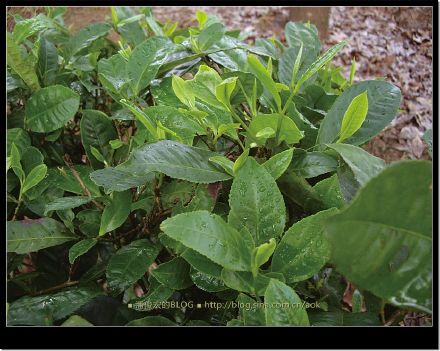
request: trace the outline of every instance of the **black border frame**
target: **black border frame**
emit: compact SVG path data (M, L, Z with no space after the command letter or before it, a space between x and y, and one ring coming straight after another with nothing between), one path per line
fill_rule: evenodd
M331 349L439 349L438 326L438 204L438 129L437 120L433 117L433 164L434 213L433 220L433 272L434 276L433 293L433 314L431 327L214 327L147 327L143 331L136 327L7 327L5 303L0 303L3 335L0 339L0 347L8 349L73 349L77 348L120 349L134 348L139 349L163 348L204 349L210 348L217 349L237 348L250 349L314 349L318 348ZM383 2L361 0L355 1L332 1L324 0L296 1L276 0L269 5L285 6L433 6L433 116L439 116L438 111L438 19L439 6L437 2L427 1L390 0ZM113 1L97 0L92 1L20 0L6 0L5 11L2 15L6 25L6 6L43 6L60 5L64 6L157 5L191 6L206 5L206 0L156 2L152 1L147 4L132 0L117 0ZM229 0L223 0L212 5L266 6L267 4L255 0L248 4ZM6 249L2 240L1 266L5 271ZM0 289L2 301L6 301L6 290ZM6 150L6 141L2 145ZM3 38L5 47L7 41Z

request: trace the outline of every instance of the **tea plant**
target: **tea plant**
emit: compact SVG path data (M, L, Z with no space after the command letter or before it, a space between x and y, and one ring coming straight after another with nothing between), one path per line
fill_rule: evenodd
M149 7L136 12L124 7L111 8L111 23L94 23L72 35L62 21L65 9L58 6L27 20L15 14L15 27L7 36L7 122L8 260L8 325L367 325L398 324L408 311L432 312L432 170L431 161L402 161L387 165L361 148L392 121L402 101L399 89L383 79L355 82L355 60L348 78L331 61L348 42L342 42L323 52L315 25L290 22L285 27L286 44L273 37L248 44L244 32L227 30L217 17L197 12L198 26L178 29L177 24L156 22ZM116 43L106 37L113 29L120 37Z

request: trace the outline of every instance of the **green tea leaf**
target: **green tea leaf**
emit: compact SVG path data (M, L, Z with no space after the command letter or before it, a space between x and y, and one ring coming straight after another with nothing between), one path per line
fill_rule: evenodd
M38 90L32 95L27 102L25 109L25 122L28 128L35 132L44 133L51 132L64 126L66 122L73 118L79 107L79 95L70 89L60 85L55 85Z
M267 70L259 60L256 56L251 54L248 57L247 61L252 72L261 82L265 89L269 91L275 102L276 108L277 108L277 112L281 112L281 98L278 92L278 90L274 81L267 71Z
M14 72L18 74L25 83L32 91L36 91L40 89L40 85L34 68L30 65L23 59L21 54L19 45L17 45L13 39L11 34L7 32L7 63L9 67L11 67Z
M275 180L279 178L285 171L288 167L291 162L293 154L294 149L293 148L281 152L273 156L268 160L261 165L272 175Z
M331 260L339 271L358 287L365 289L397 306L417 309L430 313L432 306L432 190L431 163L424 161L405 161L391 165L369 181L360 191L349 207L337 215L329 219L325 225L328 239L332 247Z
M30 189L35 186L39 183L45 178L47 171L47 167L45 164L41 164L32 169L26 177L24 183L23 181L22 193L25 193Z
M347 139L353 135L362 125L367 115L368 109L368 103L367 90L354 98L348 107L345 113L342 121L340 134L337 143L339 143Z
M15 301L10 305L7 317L7 325L32 325L43 326L52 325L53 321L59 320L75 312L79 308L103 293L96 288L84 287L76 287L67 289L54 294L33 297L25 296Z
M306 178L311 178L327 173L332 172L336 170L338 166L337 158L331 156L322 152L307 152L301 149L296 149L293 155L292 161L290 167L290 169L300 176Z
M360 145L370 140L387 126L391 122L398 110L401 99L401 93L399 89L390 83L383 81L366 81L354 84L345 90L336 100L320 124L317 140L317 144L321 145L334 142L338 136L340 131L344 114L355 97L366 91L368 95L368 111L363 124L352 136L345 140L345 143L356 145Z
M296 125L291 119L284 115L278 114L261 114L254 117L249 125L250 132L256 135L260 131L264 129L269 127L274 131L278 130L278 125L280 125L278 137L277 144L280 144L283 140L288 144L295 144L299 142L304 136L303 132L300 131ZM267 139L268 138L262 136L258 138L258 145L264 145Z
M162 37L151 37L143 42L143 43L135 47L128 61L127 68L128 75L131 80L131 86L135 95L138 95L141 90L148 86L155 77L158 72L160 66L166 61L167 57L173 46L169 39Z
M307 217L295 223L292 227L287 230L275 251L272 261L272 271L281 273L285 276L288 283L292 283L305 280L311 277L321 269L326 264L330 257L330 246L324 235L324 230L323 221L338 212L336 209L329 209Z
M172 80L172 88L174 92L174 93L181 102L185 105L191 108L195 108L195 97L194 93L192 89L191 81L186 81L184 80L180 77L176 75L173 75Z
M177 257L169 261L161 264L155 269L151 271L151 274L162 284L174 290L181 290L190 287L193 283L189 276L190 268L188 264L182 257Z
M197 38L197 42L198 48L202 51L209 49L212 45L216 43L222 38L226 31L226 29L224 25L220 23L214 23L204 28L200 33Z
M161 249L157 245L153 244L147 239L139 239L141 240L136 240L118 250L110 259L106 271L106 275L109 289L116 293L123 291L138 280L147 272L149 267L153 262Z
M86 196L70 196L66 197L62 197L50 202L50 203L46 204L45 208L45 212L46 214L51 211L58 210L63 210L75 208L85 204L89 203L92 199Z
M90 326L94 325L92 324L86 320L81 317L77 315L73 315L66 320L66 321L61 324L61 326L69 326L67 327L76 326Z
M276 247L276 241L274 238L270 239L268 243L264 243L255 248L254 255L255 253L254 259L255 263L254 267L258 268L268 261L274 252L274 251Z
M81 121L80 123L81 139L84 149L90 162L94 168L98 168L102 167L102 161L93 154L92 147L93 147L107 160L111 159L112 150L109 144L109 141L117 138L118 136L114 127L112 120L108 118L106 114L97 110L83 110Z
M50 218L41 218L37 219L29 219L18 221L7 221L7 232L8 252L15 252L19 254L34 252L49 247L61 244L69 241L76 240L77 236L69 231L59 222Z
M306 310L302 306L302 302L294 290L285 284L275 279L271 279L264 296L264 302L268 304L268 308L265 309L266 325L283 325L306 326L310 325ZM280 307L284 304L288 304L287 308Z
M298 81L294 90L298 91L302 84L312 77L314 75L323 67L332 60L335 55L348 43L344 40L330 48L315 61L313 62L301 76Z
M231 210L228 217L228 223L240 231L245 226L254 238L256 245L264 243L272 238L276 238L283 232L285 223L285 207L283 198L273 177L260 165L253 158L249 158L237 173L234 179L229 196L229 203Z
M70 248L69 253L69 260L70 264L73 264L76 259L87 252L96 245L97 241L97 239L84 239L75 244Z
M252 239L241 236L239 232L225 222L218 216L205 211L194 211L187 213L183 213L172 217L162 222L160 228L165 234L192 249L207 257L216 263L231 270L246 271L251 271L251 253L253 248L250 244Z
M65 59L68 61L74 56L82 50L88 47L95 41L100 38L105 37L111 29L111 25L106 23L93 23L88 26L78 31L75 35L71 37L67 44L65 48Z
M122 192L113 192L110 204L106 206L103 212L101 219L101 223L99 233L100 237L101 236L121 226L125 221L130 213L132 196L131 191L127 190Z

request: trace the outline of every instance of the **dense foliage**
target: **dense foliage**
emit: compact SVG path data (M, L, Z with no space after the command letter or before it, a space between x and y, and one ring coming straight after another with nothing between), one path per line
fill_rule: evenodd
M62 17L65 10L58 6L27 20L15 15L15 28L7 36L7 116L8 266L8 325L378 325L399 323L408 311L432 312L432 182L430 161L402 161L387 165L361 148L392 121L401 103L400 90L383 79L355 82L355 61L347 79L331 60L348 43L342 42L323 52L315 25L290 22L285 27L286 44L274 38L247 43L245 33L227 30L218 18L197 12L198 26L178 30L175 23L158 24L148 7L135 14L128 7L112 8L110 23L94 23L72 35L66 28ZM120 35L118 44L106 38L112 29Z

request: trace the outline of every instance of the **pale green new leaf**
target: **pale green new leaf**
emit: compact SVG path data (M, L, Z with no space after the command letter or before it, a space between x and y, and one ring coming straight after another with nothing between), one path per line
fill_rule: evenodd
M26 177L24 183L23 181L22 193L24 193L39 183L45 178L47 171L47 167L45 164L41 164L34 167Z
M21 56L20 48L13 39L11 34L7 32L7 62L8 66L12 68L20 77L31 90L35 91L40 89L40 85L34 67L30 66Z
M367 115L368 109L368 97L367 90L354 98L348 107L345 113L342 121L340 135L336 143L340 143L352 136L362 125Z

